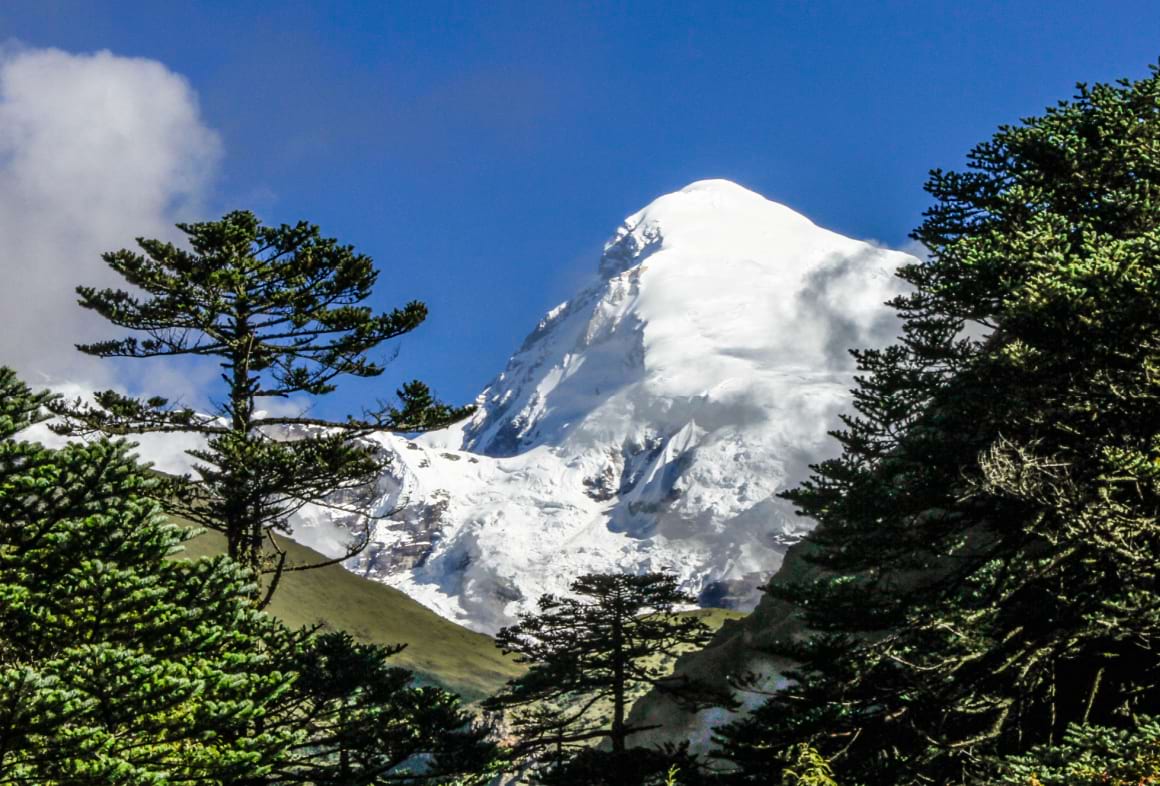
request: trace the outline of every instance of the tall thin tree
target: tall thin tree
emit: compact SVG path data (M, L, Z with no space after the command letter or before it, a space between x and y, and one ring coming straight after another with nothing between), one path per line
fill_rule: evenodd
M193 433L205 437L205 446L188 452L196 459L195 476L182 479L163 500L172 511L226 536L230 556L256 573L269 575L260 605L269 601L283 572L319 565L290 565L275 533L288 533L290 516L307 504L340 506L346 492L372 489L384 462L366 436L375 431L415 432L442 427L466 415L470 409L443 405L417 380L398 390L399 402L341 420L264 413L257 404L296 396L319 397L335 391L338 377L377 377L385 368L369 354L384 342L415 329L428 314L425 305L416 301L388 313L376 314L365 304L379 275L370 257L322 235L311 223L266 227L251 213L239 210L217 221L177 225L188 237L188 249L161 240L138 238L139 251L119 250L102 256L133 290L78 288L79 302L114 324L145 335L77 345L82 352L104 358L213 357L221 364L224 393L206 413L159 398L139 399L108 390L95 395L95 405L79 401L57 403L58 430L71 434ZM365 535L346 556L365 547Z
M709 705L728 701L686 677L671 676L671 658L684 649L705 645L712 632L699 618L674 612L695 600L679 590L673 575L657 573L642 575L594 574L579 577L570 587L575 597L544 596L538 602L538 613L521 615L518 624L500 630L496 643L531 668L484 704L487 709L505 712L519 740L518 750L558 771L549 777L569 779L577 774L560 772L579 754L585 754L576 762L590 779L592 767L612 773L610 783L632 783L626 772L611 772L623 767L630 735L652 728L629 724L627 717L632 701L651 686L693 705ZM603 740L609 745L613 762L587 749ZM663 773L666 766L653 760L654 769Z

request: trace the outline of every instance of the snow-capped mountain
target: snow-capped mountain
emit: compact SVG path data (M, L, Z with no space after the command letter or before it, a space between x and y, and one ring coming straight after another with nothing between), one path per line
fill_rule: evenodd
M758 592L806 524L775 494L805 479L808 465L833 453L835 443L826 437L847 402L853 367L846 348L885 344L895 337L896 321L883 303L898 291L893 269L912 258L824 230L793 211L728 181L710 179L661 197L624 221L605 248L594 284L548 313L478 400L479 410L466 423L413 440L384 434L379 440L393 460L377 506L392 516L376 523L372 545L347 567L395 586L448 618L491 633L548 592L563 593L576 575L598 571L672 571L703 604L752 608ZM316 510L302 521L295 536L321 548L343 536Z

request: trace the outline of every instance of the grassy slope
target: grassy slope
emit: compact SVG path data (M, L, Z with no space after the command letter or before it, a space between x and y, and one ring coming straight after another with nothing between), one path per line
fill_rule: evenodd
M321 624L329 628L345 630L362 641L384 644L406 643L408 647L392 659L394 663L414 671L420 678L436 682L471 701L493 693L508 680L523 672L523 668L501 654L490 637L470 631L441 617L397 590L354 574L337 565L285 574L268 611L293 627ZM218 533L206 531L187 542L183 556L194 557L222 554L225 550L224 538ZM320 554L293 542L288 542L292 563L312 562L324 559Z
M473 701L492 695L507 681L525 670L511 658L503 656L490 637L470 631L441 617L394 588L358 576L336 565L323 568L286 574L268 610L290 626L317 625L344 630L363 641L384 644L407 643L407 648L393 658L394 662ZM194 557L222 554L226 550L223 536L207 530L186 543L183 556ZM703 609L685 613L701 618L713 630L746 616L740 612L718 609ZM286 541L293 564L324 559L319 553L291 541Z

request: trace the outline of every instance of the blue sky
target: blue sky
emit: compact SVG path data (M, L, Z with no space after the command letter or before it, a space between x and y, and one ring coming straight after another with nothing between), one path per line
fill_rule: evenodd
M432 308L429 323L400 342L400 356L380 382L354 384L327 410L386 393L404 378L422 377L453 402L472 399L548 308L572 295L596 266L601 245L624 217L657 196L704 177L731 178L842 233L901 246L928 202L921 187L928 168L958 166L966 150L996 128L1070 95L1074 82L1143 76L1160 55L1160 4L1153 2L820 2L712 3L168 2L12 0L0 6L0 40L79 53L101 50L155 60L188 80L200 103L202 121L220 135L222 153L205 204L207 219L234 208L252 208L270 223L305 218L375 257L383 271L376 300L384 307L418 297Z

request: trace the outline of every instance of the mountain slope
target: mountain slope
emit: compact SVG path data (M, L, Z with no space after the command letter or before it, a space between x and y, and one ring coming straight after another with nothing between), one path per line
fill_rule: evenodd
M776 494L806 478L808 465L834 450L826 435L847 403L853 368L845 348L888 343L897 325L883 302L897 292L892 271L910 257L829 232L790 210L728 181L703 181L658 199L623 223L606 246L594 284L548 314L479 399L479 411L462 425L412 441L389 435L379 438L393 464L381 484L378 511L391 517L375 525L374 545L347 567L397 587L443 615L478 630L493 632L546 592L565 593L570 580L584 572L668 570L705 606L752 608L762 584L806 526ZM302 518L294 536L332 553L345 523L313 510Z
M285 574L269 608L270 613L294 627L320 624L328 628L345 630L361 641L387 645L405 642L408 646L391 660L394 664L413 670L422 679L438 683L471 701L490 695L506 682L524 671L512 658L503 656L490 637L465 629L440 617L395 589L366 579L334 565L318 569ZM218 532L205 531L186 542L181 556L194 558L225 553L225 540ZM324 559L319 553L290 541L287 545L292 563L301 564Z

